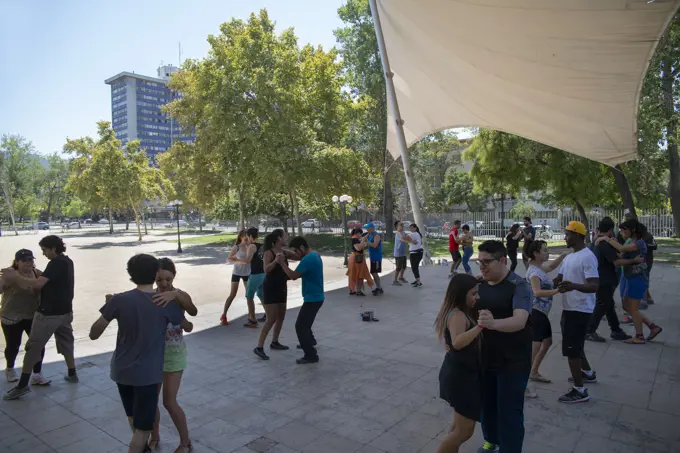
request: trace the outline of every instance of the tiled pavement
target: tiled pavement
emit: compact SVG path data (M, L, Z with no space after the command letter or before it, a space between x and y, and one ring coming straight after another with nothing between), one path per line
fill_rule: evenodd
M188 336L189 366L184 375L179 399L187 415L196 452L339 453L434 452L450 423L451 409L438 398L438 369L444 353L433 337L432 323L448 281L443 267L430 267L423 271L425 286L421 289L387 287L384 297L362 299L366 307L374 308L381 322L369 324L359 321L359 299L350 299L343 289L329 293L314 329L320 344L321 362L315 365L296 366L297 351L271 352L269 362L258 361L251 352L258 332L241 327L241 318L228 327L213 326L222 304L203 305L196 321L197 332ZM633 453L680 452L680 281L677 268L658 266L654 268L653 289L657 302L647 313L667 330L651 345L633 346L617 343L587 344L587 352L601 382L590 387L592 402L570 406L557 404L557 397L568 388L566 361L560 356L559 299L551 315L556 343L545 360L542 372L556 383L538 386L539 399L526 401L526 435L524 452ZM60 380L65 366L50 348L45 372L55 380L49 388L36 388L21 401L0 402L0 452L103 453L125 451L130 434L114 384L108 377L110 353L115 340L115 329L112 325L104 338L93 343L79 330L77 348L81 384L73 385ZM177 445L176 429L162 407L161 452L172 452ZM294 321L298 309L290 309L281 342L295 346ZM461 452L475 452L482 440L479 426L472 440L461 448ZM604 321L599 333L608 333Z

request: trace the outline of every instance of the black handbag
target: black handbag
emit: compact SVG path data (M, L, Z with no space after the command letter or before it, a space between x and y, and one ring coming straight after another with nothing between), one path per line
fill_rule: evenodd
M354 259L355 263L359 264L364 262L364 258L363 254L355 254Z

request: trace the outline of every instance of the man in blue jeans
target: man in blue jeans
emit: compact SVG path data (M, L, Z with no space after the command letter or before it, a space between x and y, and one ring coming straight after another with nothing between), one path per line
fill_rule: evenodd
M529 315L532 308L531 297L531 290L526 280L507 269L507 251L501 241L486 241L479 246L478 261L483 279L479 286L477 307L479 311L479 325L485 328L482 339L483 401L482 416L482 425L485 442L478 452L521 453L524 436L524 396L531 368L532 335L528 323Z

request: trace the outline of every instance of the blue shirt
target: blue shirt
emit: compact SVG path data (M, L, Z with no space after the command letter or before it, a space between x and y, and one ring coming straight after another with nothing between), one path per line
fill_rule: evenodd
M383 257L383 249L382 238L380 238L380 241L377 247L373 247L369 245L368 250L369 248L369 253L370 261L382 261ZM375 233L368 235L368 243L372 243L375 237L375 236L379 236Z
M398 233L395 234L394 250L394 254L393 254L395 258L400 257L405 257L406 255L406 243L401 239L401 235Z
M323 263L320 255L316 252L311 252L304 256L301 260L296 269L302 276L302 293L304 302L323 302L325 297L324 292Z

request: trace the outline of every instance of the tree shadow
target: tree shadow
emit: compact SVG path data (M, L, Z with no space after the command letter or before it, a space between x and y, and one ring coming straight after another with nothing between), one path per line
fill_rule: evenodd
M98 250L111 247L132 247L140 245L144 243L136 240L135 241L117 242L108 242L110 241L91 243L93 244L75 245L71 247L84 250Z

